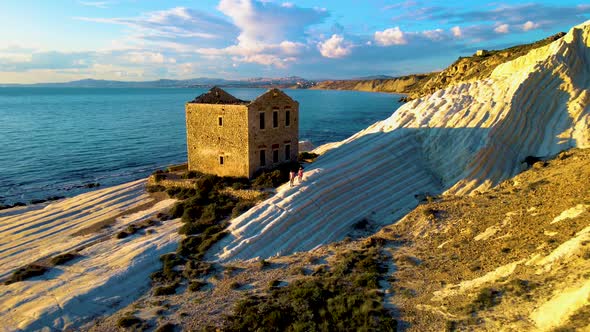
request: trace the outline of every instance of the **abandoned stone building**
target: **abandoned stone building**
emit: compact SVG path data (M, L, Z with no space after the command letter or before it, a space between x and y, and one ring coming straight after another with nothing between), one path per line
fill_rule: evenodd
M220 88L215 87L186 104L186 116L188 163L188 170L224 176L252 177L256 171L284 162L297 160L299 133L298 126L299 104L279 89L271 89L251 102L238 99Z

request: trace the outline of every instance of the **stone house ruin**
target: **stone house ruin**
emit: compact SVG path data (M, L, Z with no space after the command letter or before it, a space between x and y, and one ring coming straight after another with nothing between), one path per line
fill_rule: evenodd
M284 162L297 160L299 135L298 124L299 104L279 89L271 89L251 102L238 99L220 88L215 87L186 104L186 116L188 163L188 170L224 176L252 177L256 171Z

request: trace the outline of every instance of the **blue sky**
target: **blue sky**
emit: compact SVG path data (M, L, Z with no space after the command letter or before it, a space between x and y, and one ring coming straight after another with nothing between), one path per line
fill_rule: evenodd
M330 0L326 1L224 0L177 1L141 0L35 0L0 0L0 19L4 25L0 32L0 83L60 82L87 78L139 81L163 78L180 79L203 77L235 78L300 76L311 79L346 78L382 74L394 76L443 69L459 56L469 55L479 48L497 49L541 39L590 19L590 3L578 1L495 2L445 1Z

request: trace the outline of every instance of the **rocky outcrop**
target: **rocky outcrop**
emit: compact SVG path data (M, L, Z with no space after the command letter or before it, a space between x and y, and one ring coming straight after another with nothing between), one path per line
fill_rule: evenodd
M419 74L415 75L410 75L397 78L389 79L354 80L345 80L323 81L318 83L312 89L344 90L351 90L373 92L378 92L401 93L405 94L414 91L420 83L428 78L430 74Z

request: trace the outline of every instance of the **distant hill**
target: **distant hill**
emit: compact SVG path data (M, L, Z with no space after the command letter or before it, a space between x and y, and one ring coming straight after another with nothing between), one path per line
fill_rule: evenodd
M354 78L351 79L353 80L378 80L393 79L397 77L386 75L374 75L372 76L366 76Z
M273 87L282 88L307 88L313 86L316 82L295 76L281 78L255 78L240 80L229 80L218 78L209 78L205 77L183 80L162 79L153 81L122 81L106 80L86 79L60 83L15 84L0 84L0 87L62 87L85 88L180 88L220 86L225 87L269 88Z

